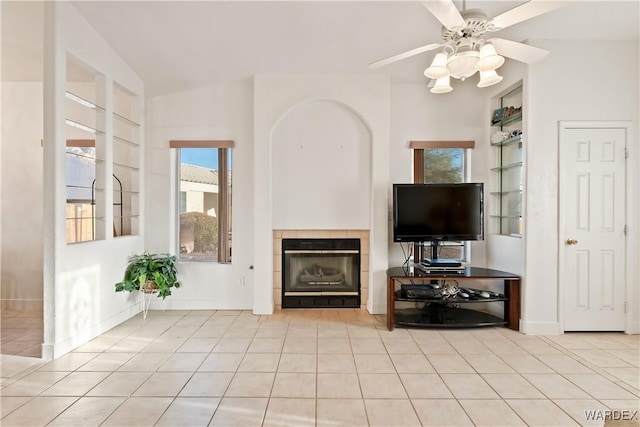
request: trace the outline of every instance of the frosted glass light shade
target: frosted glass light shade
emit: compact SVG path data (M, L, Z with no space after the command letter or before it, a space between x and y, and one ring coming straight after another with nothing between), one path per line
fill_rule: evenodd
M488 71L480 71L480 80L477 86L481 88L488 87L496 84L502 81L503 77L498 75L495 70L490 70Z
M449 74L449 70L447 68L447 53L441 52L436 54L433 60L431 65L424 71L425 76L432 79L438 79L446 76Z
M450 85L450 77L451 76L447 75L436 80L435 87L431 88L430 92L438 94L442 93L446 93L452 91L452 87Z
M498 68L503 65L505 61L504 57L498 55L496 51L494 46L490 43L486 43L481 47L479 55L480 57L475 66L478 71L485 71L494 70Z
M476 67L475 67L479 57L479 51L471 51L459 52L449 57L447 65L451 77L463 80L473 75L476 71Z

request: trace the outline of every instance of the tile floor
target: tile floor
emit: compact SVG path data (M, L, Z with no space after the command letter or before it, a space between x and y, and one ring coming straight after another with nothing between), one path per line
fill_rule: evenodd
M43 311L13 310L0 310L0 353L5 354L40 358L43 339Z
M547 425L552 426L603 425L603 420L587 421L584 412L609 409L638 410L640 406L640 337L614 333L573 333L560 336L528 336L503 328L452 330L385 329L385 317L368 315L361 310L283 310L271 316L256 316L244 311L181 311L151 312L145 321L140 314L62 357L2 380L1 425L8 426L344 426Z

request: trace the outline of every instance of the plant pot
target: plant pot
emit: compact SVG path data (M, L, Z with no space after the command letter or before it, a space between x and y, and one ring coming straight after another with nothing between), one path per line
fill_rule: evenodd
M158 291L158 289L154 281L150 280L147 280L145 284L142 288L141 291L148 294L154 293Z

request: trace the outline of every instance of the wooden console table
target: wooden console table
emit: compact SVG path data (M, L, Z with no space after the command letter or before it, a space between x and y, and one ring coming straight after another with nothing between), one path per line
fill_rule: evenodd
M504 302L504 312L503 319L494 319L486 322L468 323L463 322L457 323L444 323L415 321L399 321L397 324L412 326L435 327L465 327L503 324L512 330L519 330L520 308L520 276L501 271L476 267L466 267L464 274L432 273L426 273L416 268L393 267L387 270L388 283L387 296L387 324L388 330L392 331L396 325L396 310L395 306L396 300L420 303L431 303L437 307L446 303L456 305L480 303ZM399 298L396 293L396 282L402 280L409 281L413 284L427 283L432 280L453 280L461 282L472 280L504 280L504 298L493 298L472 300L460 297L455 297L447 299L411 298ZM484 314L471 310L461 309L460 312Z

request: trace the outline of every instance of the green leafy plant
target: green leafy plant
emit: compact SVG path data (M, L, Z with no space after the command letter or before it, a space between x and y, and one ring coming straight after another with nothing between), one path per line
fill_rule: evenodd
M129 257L123 280L115 284L116 293L124 291L131 292L137 290L145 292L149 292L157 290L158 296L164 299L171 294L172 288L179 288L181 285L177 279L176 256L165 254L152 254L145 252L141 254L134 254Z
M181 231L186 236L190 236L193 241L192 251L198 253L208 253L217 251L218 233L218 222L217 218L201 212L188 212L180 215L180 223Z

